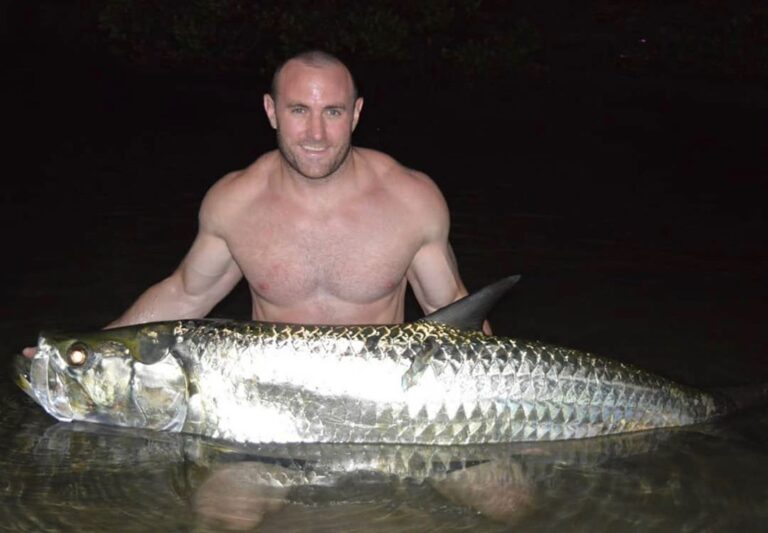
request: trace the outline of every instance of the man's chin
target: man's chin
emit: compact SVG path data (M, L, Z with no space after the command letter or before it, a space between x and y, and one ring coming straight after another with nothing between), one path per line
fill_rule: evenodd
M314 180L323 180L331 177L338 172L348 158L351 152L351 145L339 152L334 152L326 154L322 157L302 157L301 152L286 149L285 145L281 141L280 137L278 137L278 146L283 159L293 170L297 174L307 179Z
M308 179L315 180L321 180L329 178L336 174L343 165L344 159L338 161L329 156L330 162L313 161L309 162L300 160L291 161L286 159L291 167L300 175Z
M312 168L305 166L292 166L295 171L300 175L305 178L311 180L317 180L317 181L326 179L330 177L335 173L338 168L324 168L320 169Z

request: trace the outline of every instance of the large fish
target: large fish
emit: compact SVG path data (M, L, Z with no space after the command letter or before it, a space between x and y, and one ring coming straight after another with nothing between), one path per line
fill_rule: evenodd
M727 405L713 395L681 385L627 364L562 347L483 334L479 329L486 314L502 294L519 279L508 277L420 320L398 325L319 326L219 320L184 320L145 324L78 335L40 334L37 354L31 361L18 357L18 384L54 418L190 433L237 442L300 442L458 444L572 439L699 423L723 413Z

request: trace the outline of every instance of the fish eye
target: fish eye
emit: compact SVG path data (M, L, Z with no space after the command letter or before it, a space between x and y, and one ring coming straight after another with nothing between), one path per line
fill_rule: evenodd
M84 343L75 343L68 348L66 354L66 360L69 365L75 367L81 367L86 363L90 355L90 350Z

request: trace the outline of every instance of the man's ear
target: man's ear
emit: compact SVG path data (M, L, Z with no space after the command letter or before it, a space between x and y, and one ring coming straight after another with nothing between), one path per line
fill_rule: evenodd
M352 128L353 132L356 127L359 120L360 114L363 107L363 97L358 97L355 102L353 112L353 119Z
M271 95L267 93L268 94L264 94L263 101L264 108L267 115L269 121L273 129L277 129L277 124L275 108L275 103Z

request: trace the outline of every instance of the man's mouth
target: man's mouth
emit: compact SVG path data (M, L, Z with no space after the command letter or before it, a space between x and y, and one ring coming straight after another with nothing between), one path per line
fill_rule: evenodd
M326 146L317 146L305 145L301 145L301 148L305 151L314 154L320 154L326 151L327 151L328 147Z

